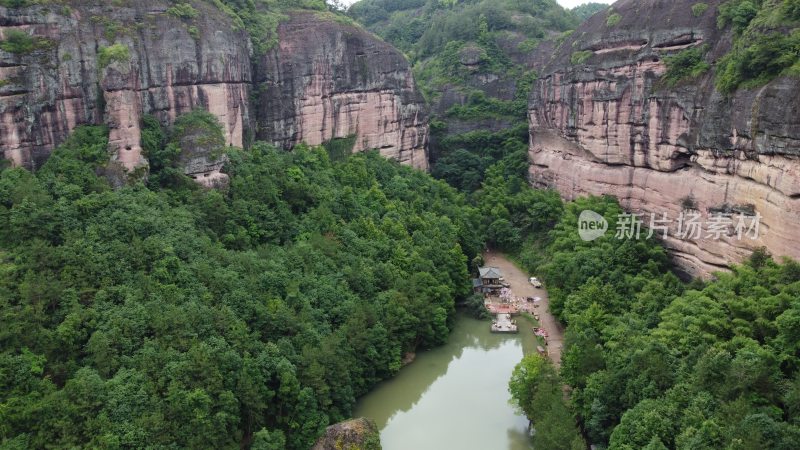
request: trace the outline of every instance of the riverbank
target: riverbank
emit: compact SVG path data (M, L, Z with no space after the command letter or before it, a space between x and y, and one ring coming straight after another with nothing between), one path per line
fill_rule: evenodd
M506 283L508 283L514 295L520 297L540 297L537 310L540 326L548 333L547 344L548 355L556 367L560 367L564 329L550 311L548 292L543 288L536 288L529 283L529 275L519 268L504 254L492 251L488 251L483 253L484 265L499 268L502 272Z
M535 339L528 326L521 327L519 334L495 334L490 332L488 321L475 319L459 312L448 342L440 347L419 352L415 361L404 368L394 377L381 383L359 400L355 410L355 417L364 417L374 420L380 431L383 450L433 450L455 448L462 450L531 450L527 418L513 408L507 385L514 368L526 352L532 352Z

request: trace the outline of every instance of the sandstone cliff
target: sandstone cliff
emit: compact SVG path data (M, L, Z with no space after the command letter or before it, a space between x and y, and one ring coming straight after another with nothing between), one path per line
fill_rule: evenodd
M223 126L227 145L244 146L256 138L288 147L303 140L314 145L334 137L358 135L355 151L377 147L382 153L421 168L426 168L427 119L407 63L399 53L362 30L309 13L291 14L281 26L279 46L265 57L255 58L249 36L224 13L205 2L193 2L199 14L189 21L168 13L169 3L157 1L115 6L44 7L0 8L0 40L19 29L35 39L34 50L15 54L0 49L0 152L14 164L36 169L76 125L107 123L110 129L110 152L113 160L130 172L147 164L140 146L140 119L145 114L153 114L165 125L181 114L200 107L214 114ZM218 161L202 161L186 169L199 179L220 179ZM208 168L209 173L194 173L200 165Z
M682 0L622 0L613 5L613 11L594 16L563 42L532 91L529 106L530 134L530 180L536 186L556 187L566 199L589 194L616 196L625 208L643 214L647 226L650 213L677 219L683 210L699 211L705 220L710 212L761 217L759 239L739 238L730 227L719 240L704 233L700 238L676 239L676 223L665 242L681 268L691 275L705 275L747 257L755 247L765 246L773 255L800 258L800 234L796 231L800 210L800 80L781 77L758 89L742 90L727 98L714 88L712 72L670 88L661 78L667 69L663 57L694 46L708 45L707 61L714 62L731 48L731 33L717 29L715 15L719 1L708 1L709 9L699 16L692 11L693 2Z
M428 131L424 100L415 87L413 76L404 57L395 49L358 28L321 19L313 13L298 13L278 27L279 43L276 48L259 58L254 66L257 97L256 109L260 124L255 138L288 148L300 142L316 145L332 139L356 136L354 151L377 148L383 155L425 170L428 164L426 150Z

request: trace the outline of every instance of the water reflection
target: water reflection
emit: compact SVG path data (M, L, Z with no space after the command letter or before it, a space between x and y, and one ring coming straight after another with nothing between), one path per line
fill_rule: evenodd
M530 331L515 335L494 335L489 332L489 323L461 317L457 322L448 344L442 347L420 354L415 362L401 371L395 378L382 384L359 402L356 414L374 419L381 430L381 438L384 450L458 448L464 450L506 449L519 450L530 449L527 433L527 420L515 412L508 402L507 382L515 365L523 355L523 341L533 341ZM532 346L526 342L525 349Z

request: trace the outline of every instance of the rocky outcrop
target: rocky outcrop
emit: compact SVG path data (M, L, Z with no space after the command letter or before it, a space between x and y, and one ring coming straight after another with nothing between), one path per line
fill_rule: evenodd
M742 90L727 98L714 89L712 72L670 88L661 78L667 69L663 58L687 48L708 45L707 61L713 62L728 52L732 36L716 27L715 11L720 1L710 1L708 10L698 18L692 12L692 1L656 0L622 0L613 5L613 13L622 19L615 26L603 12L587 21L561 45L531 92L529 113L531 140L530 151L530 180L535 186L556 188L568 199L584 195L612 194L630 211L643 214L644 224L649 225L650 214L670 218L671 229L664 242L673 253L678 266L690 275L706 275L743 259L758 247L765 246L773 255L800 258L800 235L794 230L800 216L800 81L782 77L759 89ZM699 236L679 236L677 218L700 212L702 225L722 217L725 229L721 236L705 231ZM741 219L749 226L759 220L758 238L740 237L735 226Z
M377 427L373 421L363 418L358 418L335 424L328 427L325 433L312 448L312 450L380 450L381 448L379 435Z
M279 43L276 48L257 60L254 71L256 85L259 125L256 137L287 149L300 142L317 145L335 138L356 137L353 151L377 148L383 155L425 170L429 164L426 153L428 129L424 100L416 89L412 74L404 57L394 48L359 28L326 20L314 13L293 13L289 21L280 24L278 28Z
M247 38L243 32L233 30L224 14L209 5L197 3L201 13L194 22L194 33L185 23L166 13L168 4L148 2L137 7L83 6L79 8L0 8L1 31L4 35L14 28L45 39L51 44L29 54L0 53L3 76L8 82L0 92L0 146L6 157L16 164L35 169L43 163L51 151L76 125L106 123L110 129L109 145L112 158L129 171L147 165L140 148L140 120L143 114L154 114L164 123L169 123L178 115L196 108L211 110L224 126L227 144L240 146L251 119L247 103L250 68Z
M0 40L19 29L35 39L34 49L23 54L0 50L0 153L15 164L36 170L75 126L83 124L107 124L110 130L109 147L112 161L129 173L148 165L140 147L140 124L143 114L155 115L166 126L182 114L201 107L215 115L223 126L226 145L245 146L255 137L288 148L302 141L315 145L334 137L357 135L356 150L379 148L384 155L426 169L427 118L406 60L396 51L364 31L312 14L291 14L281 26L278 48L263 58L254 58L248 34L234 25L229 17L207 2L192 2L198 13L196 17L182 20L167 10L171 3L157 1L98 6L0 8ZM219 164L213 162L202 167L194 163L185 170L197 179L219 180Z

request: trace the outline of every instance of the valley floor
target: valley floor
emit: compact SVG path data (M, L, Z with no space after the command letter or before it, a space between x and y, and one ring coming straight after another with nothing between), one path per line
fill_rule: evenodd
M550 311L549 306L549 298L544 288L536 288L529 283L529 276L503 254L495 251L486 251L483 256L485 265L499 268L514 295L518 297L540 297L538 312L540 325L548 332L547 345L548 355L556 366L560 366L564 329Z

